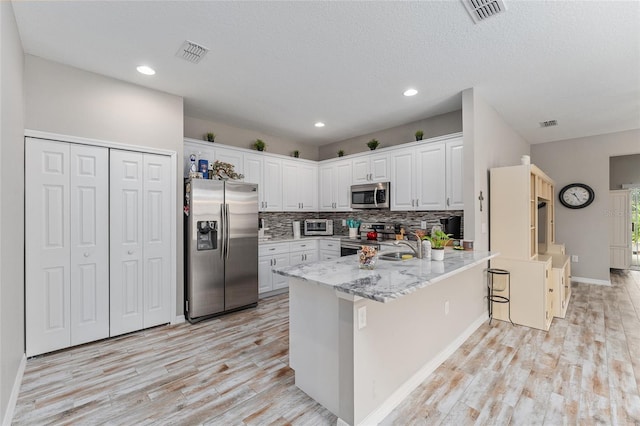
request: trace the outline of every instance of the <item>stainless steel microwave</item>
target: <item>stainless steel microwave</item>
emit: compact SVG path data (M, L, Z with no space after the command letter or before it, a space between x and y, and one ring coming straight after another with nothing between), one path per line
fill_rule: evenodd
M329 219L305 219L304 222L304 235L308 236L311 235L333 235L333 220Z
M381 182L379 183L375 183L356 185L351 186L351 208L360 209L390 209L390 182Z

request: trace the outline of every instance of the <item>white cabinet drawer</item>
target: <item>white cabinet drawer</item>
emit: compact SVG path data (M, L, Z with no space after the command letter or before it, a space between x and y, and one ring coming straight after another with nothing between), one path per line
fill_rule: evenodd
M288 253L289 251L289 243L275 243L271 244L260 244L258 250L258 256L266 256L270 255Z
M318 244L317 246L318 242L317 240L312 240L308 241L301 241L291 242L290 245L290 252L303 251L313 250L317 250Z
M324 250L339 251L340 249L340 242L336 240L321 240L320 243L320 250Z

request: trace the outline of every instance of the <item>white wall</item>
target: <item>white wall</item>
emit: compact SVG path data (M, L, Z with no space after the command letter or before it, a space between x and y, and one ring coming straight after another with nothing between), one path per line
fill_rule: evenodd
M488 249L488 233L489 223L488 208L489 204L488 177L489 169L495 167L516 165L520 163L521 156L530 153L530 147L527 141L514 131L502 118L495 109L485 102L474 89L468 89L463 92L463 123L464 157L465 172L464 177L464 223L465 235L475 239L474 245L477 249L484 250ZM481 212L479 196L482 190L483 199ZM500 224L491 224L496 227Z
M36 130L134 145L177 151L176 165L179 177L182 169L183 135L183 99L179 97L46 60L38 57L27 55L25 59L25 100L26 104L25 127L30 130ZM182 182L179 178L176 187L178 208L176 228L177 274L177 301L176 312L181 315L183 311L183 248L182 201L183 187Z
M559 204L555 211L556 227L556 241L566 244L567 254L579 255L579 263L572 263L572 276L609 282L608 212L609 206L608 196L609 188L609 157L613 156L628 155L640 153L640 129L623 132L531 145L532 161L549 175L556 182L556 194L565 185L576 182L585 183L592 187L595 192L595 200L589 207L577 210L568 209Z
M298 142L269 135L251 130L236 127L216 121L200 119L184 116L184 137L203 140L205 134L212 131L216 136L214 142L244 148L251 149L253 143L257 138L262 140L267 144L266 151L272 153L284 155L292 155L294 150L299 150L301 158L312 160L318 160L318 147Z
M23 137L24 117L23 76L24 57L11 3L7 1L0 1L0 421L8 422L13 407L9 405L11 394L24 354L24 245L23 241L24 217L24 141Z
M462 111L459 110L427 118L392 128L386 129L325 145L319 148L319 159L323 160L337 157L337 152L344 149L345 155L368 151L367 142L375 138L380 142L379 148L382 148L415 141L415 132L421 129L424 133L423 139L456 133L462 131Z

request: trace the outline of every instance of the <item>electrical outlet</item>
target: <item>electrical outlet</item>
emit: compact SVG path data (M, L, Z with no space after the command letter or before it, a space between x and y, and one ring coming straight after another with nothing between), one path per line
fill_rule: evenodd
M358 329L362 329L367 326L366 325L366 306L361 306L363 307L358 308Z
M445 300L444 309L445 315L448 315L449 314L449 310L450 306L448 299L446 302Z
M423 220L422 222L421 220L420 228L422 229L426 229L427 227L427 222Z
M342 222L342 226L346 226L346 219L343 219Z
M576 263L580 262L579 261L579 256L577 255L572 255L571 258L571 262Z

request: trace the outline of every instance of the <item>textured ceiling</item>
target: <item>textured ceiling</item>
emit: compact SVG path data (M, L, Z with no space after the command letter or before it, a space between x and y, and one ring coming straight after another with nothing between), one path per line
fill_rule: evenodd
M508 11L475 25L460 1L382 2L282 2L156 1L21 1L12 2L26 53L185 97L185 115L218 121L308 143L320 145L460 109L462 90L472 87L524 138L534 143L640 128L640 1L505 1ZM186 38L211 49L199 64L192 64L174 56ZM134 68L144 62L158 71L152 78L139 75ZM539 121L558 119L558 127L540 129ZM401 95L407 87L415 87L420 93L410 99ZM320 119L327 125L319 130L312 125Z

